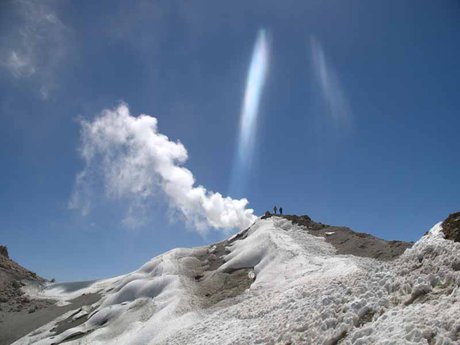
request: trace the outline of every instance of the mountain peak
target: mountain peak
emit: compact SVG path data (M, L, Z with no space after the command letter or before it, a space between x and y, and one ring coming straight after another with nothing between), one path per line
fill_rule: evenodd
M435 224L434 228L414 244L380 239L345 228L317 223L307 216L288 216L265 217L256 221L252 226L221 242L204 247L175 249L154 258L132 273L110 279L76 284L54 284L29 295L35 298L54 298L70 305L70 310L38 330L18 340L15 344L57 344L68 341L72 344L260 344L331 344L346 343L375 344L400 343L403 338L405 344L438 343L452 344L459 340L457 321L460 317L459 272L460 243L447 240L441 235L442 223ZM89 304L76 306L76 299L94 295L95 300Z

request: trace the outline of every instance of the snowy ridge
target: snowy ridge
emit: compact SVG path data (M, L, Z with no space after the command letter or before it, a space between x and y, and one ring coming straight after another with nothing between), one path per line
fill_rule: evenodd
M127 275L95 283L71 294L94 292L96 288L102 296L100 301L85 309L70 312L19 340L15 344L57 344L67 339L66 344L331 344L460 344L460 243L444 240L440 223L395 261L385 262L349 255L336 255L334 248L322 238L314 236L301 227L281 218L273 217L266 220L259 220L247 231L228 241L225 262L216 269L211 271L210 257L215 254L216 246L174 250L153 259L136 271ZM204 297L199 294L197 276L211 277L221 272L231 272L242 268L249 270L250 287L237 295L206 307L201 302ZM76 316L87 317L86 322L57 334L53 330L57 323ZM56 287L51 293L58 294Z
M72 312L66 313L54 322L44 326L27 339L19 340L17 344L50 344L57 343L78 335L89 334L78 343L89 344L112 344L115 338L119 344L148 344L151 339L156 339L173 332L175 328L187 325L193 320L193 316L188 314L191 309L189 291L190 278L187 278L187 264L194 260L191 255L206 249L200 248L196 249L175 249L149 261L138 270L129 274L112 279L97 282L85 288L71 293L63 293L64 297L94 292L98 288L102 288L102 298L94 307L87 322L77 327L72 328L54 337L47 338L54 324L61 322L72 316ZM59 288L53 288L49 291L44 290L44 297L55 296L59 292Z
M225 270L230 268L235 269L245 267L254 267L256 278L251 288L263 287L267 289L291 284L298 279L311 280L338 276L349 273L357 268L352 258L333 256L335 249L322 238L310 235L302 229L293 225L290 221L274 217L270 219L259 221L250 228L246 239L234 242L229 248L231 252L225 257L226 263L220 269Z

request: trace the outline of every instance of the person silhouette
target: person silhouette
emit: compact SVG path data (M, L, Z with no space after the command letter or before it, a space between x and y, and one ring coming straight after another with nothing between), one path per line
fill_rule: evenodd
M273 209L274 210L274 214L277 214L277 208L275 205Z
M281 207L280 206L279 211L280 215L284 214L283 213L283 208Z

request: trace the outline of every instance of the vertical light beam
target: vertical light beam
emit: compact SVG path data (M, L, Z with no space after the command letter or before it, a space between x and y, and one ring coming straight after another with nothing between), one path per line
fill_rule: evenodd
M250 165L254 154L257 120L259 109L260 101L268 70L269 50L266 31L262 28L259 32L255 43L251 61L248 72L244 97L240 118L240 126L237 147L230 186L230 193L234 193L238 194L244 192Z

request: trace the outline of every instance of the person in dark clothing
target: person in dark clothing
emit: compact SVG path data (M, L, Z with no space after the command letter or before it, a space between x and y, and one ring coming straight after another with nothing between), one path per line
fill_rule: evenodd
M274 210L274 214L277 214L277 208L275 205L273 209Z
M280 206L279 211L280 215L284 214L283 213L283 208L281 207Z

